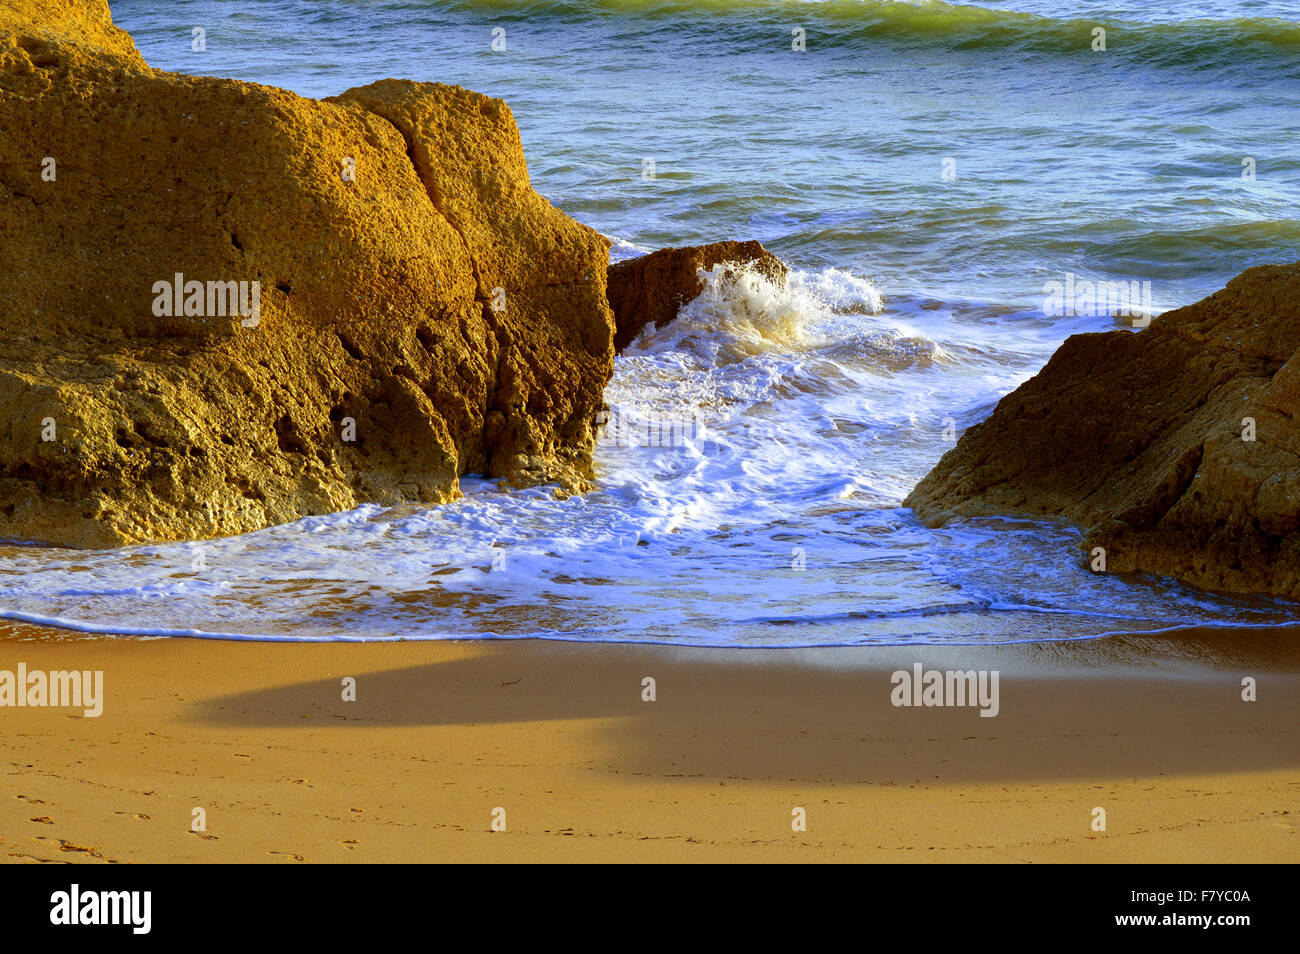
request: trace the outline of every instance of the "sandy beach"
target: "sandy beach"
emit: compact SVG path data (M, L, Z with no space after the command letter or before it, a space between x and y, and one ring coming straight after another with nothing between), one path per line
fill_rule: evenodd
M724 651L540 642L266 643L93 637L6 622L0 642L0 668L103 670L105 708L97 719L68 708L3 708L7 752L0 815L0 857L12 862L142 862L529 861L1238 862L1293 861L1300 850L1300 684L1294 631L1196 633L1092 642L979 647ZM973 708L894 707L889 672L918 663L937 668L984 668L1000 672L1000 713L989 719ZM1258 701L1241 701L1244 676L1257 679ZM356 679L356 701L343 702L343 679ZM791 830L794 809L804 808L807 831ZM1106 809L1106 831L1093 831L1094 808ZM203 808L206 831L191 831L194 808ZM642 701L644 678L654 678L655 702ZM504 831L492 831L494 809L504 809Z

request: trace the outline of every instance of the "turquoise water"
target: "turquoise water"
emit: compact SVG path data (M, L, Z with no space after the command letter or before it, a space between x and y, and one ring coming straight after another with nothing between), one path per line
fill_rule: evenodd
M1071 276L1148 284L1153 312L1198 300L1250 265L1295 261L1300 243L1300 15L1294 2L1087 3L1032 0L1007 4L630 0L526 2L175 2L164 5L117 0L113 15L157 68L258 81L321 97L389 76L460 84L507 100L519 124L534 187L567 213L616 239L615 256L726 238L759 238L797 269L791 290L711 277L706 298L623 356L606 396L618 420L698 420L695 436L672 447L602 446L597 491L569 502L466 480L464 500L444 508L366 508L227 540L192 546L142 547L111 555L9 547L0 558L0 604L8 614L125 631L214 633L265 638L551 637L747 645L1074 638L1195 623L1265 623L1297 618L1289 603L1219 598L1152 578L1097 577L1085 570L1072 529L1024 521L990 521L927 531L898 503L959 433L1040 366L1069 333L1126 326L1117 314L1044 315L1044 284ZM206 29L207 52L189 50L194 26ZM492 50L493 29L504 29L505 50ZM1105 29L1106 50L1093 50L1095 28Z

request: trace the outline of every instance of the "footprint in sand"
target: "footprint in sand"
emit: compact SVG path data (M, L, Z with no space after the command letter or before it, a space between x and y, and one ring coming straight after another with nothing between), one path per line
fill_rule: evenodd
M67 852L85 853L93 857L100 858L104 857L98 849L91 847L77 845L66 841L60 840L60 851Z

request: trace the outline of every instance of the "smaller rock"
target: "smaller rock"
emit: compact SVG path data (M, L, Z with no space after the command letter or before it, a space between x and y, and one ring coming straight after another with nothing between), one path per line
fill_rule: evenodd
M662 249L647 255L610 266L607 273L607 298L615 317L616 330L614 341L616 352L621 352L634 341L644 327L652 322L659 328L676 318L681 306L697 297L704 290L704 283L697 273L702 269L711 269L723 263L752 267L771 281L783 286L788 276L788 267L759 242L753 240L744 242L728 241L699 246Z

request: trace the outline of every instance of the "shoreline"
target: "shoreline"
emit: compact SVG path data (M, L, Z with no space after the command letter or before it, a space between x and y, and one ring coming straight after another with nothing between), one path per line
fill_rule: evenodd
M132 631L110 626L87 628L0 614L0 645L14 641L181 641L261 645L348 645L361 646L439 644L488 647L511 644L625 648L737 656L767 654L795 659L801 654L843 654L840 661L861 668L884 668L887 659L898 661L917 652L946 657L954 664L985 651L1001 654L1006 662L1043 667L1042 676L1105 669L1112 675L1129 674L1134 668L1159 670L1204 668L1207 672L1224 665L1247 665L1263 670L1300 674L1300 622L1245 624L1176 624L1155 630L1107 632L1093 636L989 642L930 641L881 643L735 644L674 643L667 639L638 641L560 636L404 636L314 637L264 636L193 631L183 632Z
M1229 862L1294 860L1300 777L1300 669L1295 632L1207 634L1143 645L1013 644L1003 646L836 648L753 653L657 646L536 640L295 643L93 636L0 622L0 668L104 670L104 713L97 720L66 709L0 708L10 743L0 821L5 861L784 861ZM985 668L1001 672L1000 714L984 719L974 707L894 707L889 671L916 662L930 668ZM1242 702L1240 680L1257 678L1258 702ZM190 831L193 808L206 811L206 832ZM344 676L356 679L356 702L341 700ZM1107 831L1092 831L1094 808L1106 809ZM506 831L490 830L495 808L505 808ZM655 678L656 701L641 701L646 676ZM805 809L807 831L791 830L795 808Z

